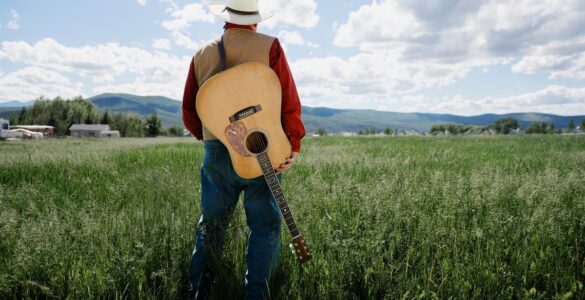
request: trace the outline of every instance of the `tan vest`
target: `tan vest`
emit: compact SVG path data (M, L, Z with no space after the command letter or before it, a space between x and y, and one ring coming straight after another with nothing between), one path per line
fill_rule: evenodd
M229 29L224 32L223 38L226 51L226 62L228 68L247 62L260 62L269 65L269 57L271 48L275 38L246 29ZM199 88L207 80L216 74L222 71L221 68L218 46L219 38L209 43L198 50L194 57L195 75ZM216 139L207 129L203 123L203 140Z

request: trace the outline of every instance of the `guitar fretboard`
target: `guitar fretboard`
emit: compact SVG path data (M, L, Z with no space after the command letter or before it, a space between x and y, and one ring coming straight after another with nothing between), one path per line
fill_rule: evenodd
M280 209L286 224L293 237L296 237L300 235L296 225L295 221L289 208L281 188L281 186L275 173L268 155L267 152L262 152L256 156L261 168L266 181Z

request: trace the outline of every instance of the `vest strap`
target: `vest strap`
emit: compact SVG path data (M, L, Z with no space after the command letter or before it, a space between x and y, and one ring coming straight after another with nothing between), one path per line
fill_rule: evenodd
M218 43L218 47L220 59L221 66L223 71L227 70L226 53L224 45L223 36L223 34L219 42Z

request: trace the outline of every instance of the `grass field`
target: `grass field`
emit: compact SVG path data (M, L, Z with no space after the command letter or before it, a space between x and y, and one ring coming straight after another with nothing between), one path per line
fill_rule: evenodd
M281 262L272 284L272 296L277 299L325 299L500 298L542 298L585 299L585 136L519 136L515 137L418 137L322 138L306 139L298 164L284 176L284 189L301 230L312 247L314 259L301 269L288 251L289 233L283 232ZM202 144L189 140L157 139L79 140L68 139L33 142L0 143L0 298L183 298L186 292L189 255L192 249L194 225L199 216L199 169L202 156ZM229 229L222 272L218 275L213 296L217 299L242 297L247 228L240 203Z

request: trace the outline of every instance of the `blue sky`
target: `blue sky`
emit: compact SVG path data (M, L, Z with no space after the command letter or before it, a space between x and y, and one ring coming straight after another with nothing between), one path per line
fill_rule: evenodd
M258 31L279 37L284 46L304 105L343 108L362 108L406 112L428 112L470 115L486 113L541 112L569 115L585 114L585 2L578 0L513 0L410 0L370 1L260 0L261 9L276 9L276 16L261 24ZM222 22L210 14L205 1L153 0L49 1L1 0L0 5L0 101L35 99L42 95L49 97L93 96L105 92L123 92L141 95L161 95L181 100L188 63L197 48L221 33Z

